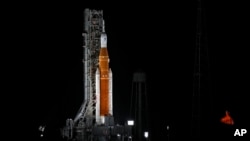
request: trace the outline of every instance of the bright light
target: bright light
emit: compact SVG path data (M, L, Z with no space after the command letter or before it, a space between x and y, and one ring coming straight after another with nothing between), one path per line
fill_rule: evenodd
M39 126L38 130L44 132L45 128L45 126L41 126L43 125Z
M40 137L43 137L43 134L41 134Z
M144 132L144 137L147 138L148 138L149 135L148 132Z
M128 120L127 124L130 126L133 126L134 125L134 121L132 120Z
M167 126L167 130L169 130L169 126Z
M117 137L120 137L122 135L118 134L117 133Z

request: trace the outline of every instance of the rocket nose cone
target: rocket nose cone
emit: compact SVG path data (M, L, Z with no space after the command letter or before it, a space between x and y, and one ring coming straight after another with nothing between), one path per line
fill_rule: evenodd
M96 69L96 74L100 74L99 68Z
M101 48L106 48L107 46L107 35L104 33L102 33L101 36Z
M112 76L112 72L110 68L109 71L109 75Z

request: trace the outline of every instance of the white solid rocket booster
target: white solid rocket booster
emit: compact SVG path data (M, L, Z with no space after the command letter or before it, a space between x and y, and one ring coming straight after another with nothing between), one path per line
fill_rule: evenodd
M109 70L109 114L112 115L113 115L113 100L112 95L113 97L113 90L112 92L113 86L113 81L111 67Z
M96 123L101 123L100 114L100 73L99 68L97 68L95 76L96 76L96 108L94 109L96 109L95 113L96 119Z

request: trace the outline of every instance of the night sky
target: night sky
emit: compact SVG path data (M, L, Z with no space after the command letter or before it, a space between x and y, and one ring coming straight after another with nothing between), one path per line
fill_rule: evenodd
M146 2L141 4L116 2L109 5L103 2L98 4L94 2L66 3L31 3L31 6L26 6L7 16L10 23L10 52L8 65L11 70L10 80L11 88L9 92L13 103L17 103L17 107L10 109L11 114L15 110L23 112L18 117L22 117L27 128L26 133L23 137L30 136L35 140L38 136L38 126L45 123L50 130L50 134L56 132L53 136L57 136L59 128L64 125L67 118L74 118L83 100L83 67L82 63L83 53L82 43L83 21L83 12L85 8L98 9L103 10L108 38L108 48L110 60L110 66L113 72L114 102L114 117L117 122L124 122L128 117L133 73L140 68L147 74L147 88L149 100L149 110L151 122L152 140L166 137L166 126L169 125L172 130L171 137L175 140L188 135L191 115L191 97L193 90L193 82L197 9L197 1L183 1L152 3ZM210 67L209 74L210 82L209 89L211 93L212 101L207 103L211 104L212 113L211 120L214 130L210 131L212 136L222 134L232 139L235 128L245 128L250 130L247 126L249 110L247 106L249 102L249 50L249 11L243 3L237 2L206 2L204 7L206 11L206 32L207 42L201 44L207 44L209 52L209 63ZM218 122L224 116L225 110L229 110L235 122L234 127L227 127Z

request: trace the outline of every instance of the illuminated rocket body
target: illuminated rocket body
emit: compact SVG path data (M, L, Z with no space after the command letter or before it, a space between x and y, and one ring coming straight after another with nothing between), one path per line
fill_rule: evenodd
M110 68L109 67L109 59L107 47L107 36L104 29L104 21L103 24L103 31L100 38L101 40L101 47L99 55L99 66L96 71L96 123L99 124L103 124L104 122L104 117L109 115L113 115L113 110L112 104L113 106L112 97L112 73Z

